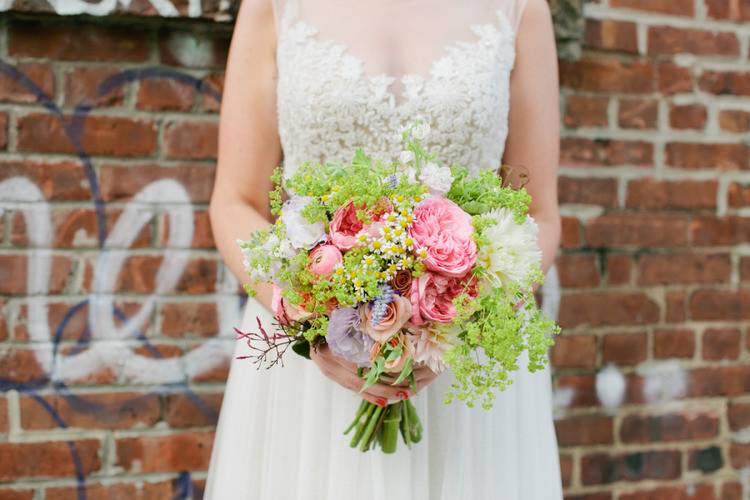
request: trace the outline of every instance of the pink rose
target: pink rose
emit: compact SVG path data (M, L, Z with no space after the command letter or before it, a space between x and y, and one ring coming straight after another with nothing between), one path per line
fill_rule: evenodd
M427 199L414 209L414 220L409 228L409 235L414 241L417 249L424 252L423 263L427 269L449 276L456 277L464 276L475 264L477 256L477 247L472 237L474 231L471 217L453 202L438 196Z
M333 245L321 245L316 247L310 252L309 257L310 262L308 266L309 271L318 276L329 276L333 271L336 265L342 262L342 255L338 248Z
M452 321L457 313L453 300L464 291L471 297L476 297L476 282L471 275L459 279L440 275L426 270L419 278L413 280L410 297L412 306L412 314L411 323L418 326L423 324L427 321L433 321L441 323L448 323Z
M364 226L363 222L357 217L357 209L351 201L347 204L336 210L331 221L329 230L331 243L342 251L346 251L356 246L358 242L356 235L361 231Z
M281 288L274 284L272 287L272 311L279 324L284 325L289 325L294 322L304 321L312 317L313 313L307 311L302 307L292 304L286 299L283 297Z
M359 244L358 235L364 230L371 237L381 237L383 224L379 224L382 215L392 210L392 205L387 198L382 198L367 212L374 222L366 226L357 216L357 212L362 208L355 207L352 201L335 211L329 229L331 243L336 246L339 250L344 251L350 250Z
M383 342L387 340L399 331L402 327L412 316L412 306L410 301L404 297L396 295L391 303L389 303L384 314L377 324L374 324L372 320L372 307L368 304L364 304L360 306L360 329L377 342Z

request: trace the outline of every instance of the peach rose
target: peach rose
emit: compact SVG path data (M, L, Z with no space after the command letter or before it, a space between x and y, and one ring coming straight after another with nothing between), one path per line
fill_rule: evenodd
M390 361L386 361L384 367L386 373L400 373L402 370L407 360L414 357L415 352L414 345L409 335L400 334L393 339L402 344L403 349L401 355L397 359Z
M447 276L456 277L464 276L475 264L477 256L477 247L472 238L474 230L471 217L453 202L440 196L435 196L418 205L414 211L414 220L409 228L409 235L414 241L417 249L425 253L423 263L427 269Z
M286 299L283 297L281 288L274 284L272 287L272 311L279 324L284 325L288 325L294 322L304 321L312 317L313 313L307 311L302 307L292 304Z
M397 295L393 299L388 305L385 313L377 324L373 324L372 317L372 307L368 304L364 304L360 306L360 328L377 342L384 342L397 333L412 316L412 304L407 298Z

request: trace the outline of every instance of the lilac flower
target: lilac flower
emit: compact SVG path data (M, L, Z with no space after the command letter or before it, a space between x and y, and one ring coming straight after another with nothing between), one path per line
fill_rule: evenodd
M381 294L372 303L372 324L377 325L386 313L388 304L389 304L393 301L394 293L393 289L389 285L385 284L381 286Z
M369 360L370 350L374 342L369 336L360 331L360 316L358 310L353 308L337 308L331 314L329 321L326 340L332 352L348 361L355 363L361 366L369 366Z

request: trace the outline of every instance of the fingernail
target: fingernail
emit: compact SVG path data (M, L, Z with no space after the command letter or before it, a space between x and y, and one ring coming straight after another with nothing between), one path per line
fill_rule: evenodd
M408 392L404 391L398 391L397 394L397 396L403 400L407 400L409 399L409 395Z
M377 405L384 408L385 407L387 403L385 399L379 398L376 401Z

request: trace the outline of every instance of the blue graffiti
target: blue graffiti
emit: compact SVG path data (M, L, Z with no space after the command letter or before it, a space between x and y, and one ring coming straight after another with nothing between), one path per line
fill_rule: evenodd
M10 63L0 60L0 72L33 94L41 105L59 120L64 131L84 169L89 185L96 216L98 245L103 253L107 235L105 209L97 176L90 157L82 144L87 117L94 107L90 102L85 101L75 106L71 119L66 119L65 115L49 96L25 74ZM74 394L66 384L58 381L52 382L46 375L37 379L23 383L0 379L0 391L14 390L30 395L50 416L60 428L68 428L67 424L57 411L37 391L51 386L57 395L63 397L68 405L76 410L102 414L113 409ZM166 79L191 87L203 95L220 102L221 94L216 88L193 76L176 70L158 67L149 67L124 70L104 80L97 89L97 98L102 97L129 83L151 79ZM156 387L155 394L169 394L179 391L183 392L203 414L213 420L217 418L216 411L188 386L187 381ZM86 299L70 307L56 327L53 339L53 359L57 357L63 334L70 321L89 303ZM86 500L86 477L75 441L67 441L75 472L78 500ZM193 485L190 473L182 470L175 482L175 499L186 499L201 496ZM87 348L91 339L88 323L72 348L74 353ZM136 337L152 356L158 358L163 357L158 349L150 343L143 332L137 332ZM123 322L129 318L121 309L113 308L112 314ZM148 394L122 402L122 406L136 404Z

